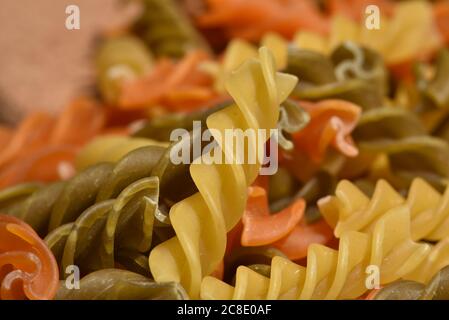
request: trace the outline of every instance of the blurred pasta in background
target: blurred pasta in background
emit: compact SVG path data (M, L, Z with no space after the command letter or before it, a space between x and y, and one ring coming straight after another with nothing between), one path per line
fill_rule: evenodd
M449 226L449 1L333 0L136 0L141 11L125 28L112 28L93 43L91 60L96 78L91 90L68 102L59 113L33 109L16 126L0 125L0 299L393 299L448 299ZM243 149L248 154L259 148L277 152L278 170L272 175L259 174L265 163L203 163L205 155L235 160L238 155L219 141L225 130L278 130L280 136L246 142ZM190 164L173 162L171 156L181 150L193 151L198 136L207 133L218 147L212 151L203 145ZM366 286L367 270L374 265L379 270L379 290ZM80 272L79 291L69 288L66 281L73 266ZM177 129L185 129L184 139L173 141L171 134ZM377 12L378 26L366 27ZM193 123L202 124L198 133Z

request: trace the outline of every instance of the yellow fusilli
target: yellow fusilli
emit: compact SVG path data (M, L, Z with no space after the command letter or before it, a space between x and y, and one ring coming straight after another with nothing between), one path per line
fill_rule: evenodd
M176 236L154 248L149 257L150 269L156 281L160 282L173 281L180 282L192 298L199 298L201 279L212 272L224 256L226 244L226 234L239 220L244 212L247 196L247 187L257 178L261 165L259 161L254 164L236 164L237 154L226 146L220 145L220 151L229 162L225 164L208 164L197 159L190 167L190 172L199 192L174 205L170 211L170 217ZM288 74L277 73L273 57L267 48L263 47L259 51L259 59L250 59L229 75L225 82L226 88L236 103L209 116L207 120L208 129L215 129L212 133L215 139L218 133L223 137L226 129L236 130L257 129L269 130L276 128L279 115L279 104L286 99L296 84L297 78ZM247 153L257 152L267 141L260 139L248 143Z

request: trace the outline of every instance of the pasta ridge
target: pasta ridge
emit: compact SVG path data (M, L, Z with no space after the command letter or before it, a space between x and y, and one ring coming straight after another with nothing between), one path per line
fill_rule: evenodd
M88 208L72 223L64 224L48 234L45 241L58 260L63 276L67 267L77 264L85 274L98 270L111 268L115 266L116 254L128 260L127 252L131 252L134 258L149 251L151 246L154 223L158 208L159 186L159 177L147 177L139 180L131 184L120 193L117 198L100 202ZM88 239L97 239L96 244L92 244Z
M434 241L439 241L449 236L449 187L441 194L422 178L415 178L412 182L406 200L386 181L382 179L377 182L373 195L370 199L364 193L348 180L344 180L339 183L336 189L335 196L328 196L319 200L318 204L321 212L329 224L335 228L335 234L338 238L344 230L349 230L359 231L371 227L369 225L388 210L397 206L404 205L410 210L412 239L417 240L424 239Z
M347 231L364 231L369 232L374 226L376 221L390 210L403 207L410 211L410 220L411 236L414 241L425 240L438 241L436 245L431 245L431 251L421 265L403 278L423 282L429 279L444 266L449 265L449 235L448 231L449 221L449 187L442 195L422 178L415 178L411 184L407 198L403 198L387 181L381 179L377 182L372 198L368 197L351 182L344 180L338 184L334 195L323 198L318 201L318 206L324 218L334 229L334 234L338 238Z
M354 231L346 231L341 235L338 251L322 245L314 244L309 246L307 258L307 267L300 266L282 257L277 256L272 259L270 279L244 266L238 267L236 275L236 286L233 287L213 277L206 277L202 282L201 296L204 299L348 299L360 297L367 289L365 272L369 266L378 266L380 273L380 280L382 284L390 283L402 277L415 268L427 255L430 249L429 245L414 242L411 238L409 212L406 207L398 207L390 211L377 221L372 233L365 233Z
M151 272L157 282L180 282L192 298L199 297L202 278L212 273L224 256L226 244L226 234L239 220L243 214L247 198L247 188L256 178L261 167L259 159L253 164L239 164L235 161L239 155L227 146L222 143L221 139L217 139L219 146L217 154L210 153L194 161L190 168L190 172L199 192L175 204L170 211L170 219L177 236L154 248L150 254L149 261ZM297 81L296 77L276 72L275 63L270 51L263 46L259 51L259 59L250 59L229 75L225 82L226 88L236 103L211 115L207 118L207 125L214 137L224 136L227 129L240 130L275 129L279 117L280 103L287 98ZM263 147L268 137L262 138L250 139L245 153L255 153ZM222 164L208 164L200 160L212 155L229 160Z

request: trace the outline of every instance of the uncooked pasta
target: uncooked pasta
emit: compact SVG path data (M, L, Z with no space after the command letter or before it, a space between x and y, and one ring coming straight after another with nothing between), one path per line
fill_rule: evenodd
M449 300L449 12L448 1L338 0L137 0L141 10L123 27L98 35L91 59L95 78L91 89L54 113L35 108L15 125L0 125L0 299L57 300L269 300L276 299L299 300Z

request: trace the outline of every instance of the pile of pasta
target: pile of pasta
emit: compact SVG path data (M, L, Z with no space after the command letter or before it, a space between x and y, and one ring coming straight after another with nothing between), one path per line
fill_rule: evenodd
M331 0L250 0L141 0L142 15L126 29L106 35L96 51L97 84L94 95L71 102L58 116L42 113L29 114L16 128L0 127L0 224L0 299L443 299L449 299L449 40L449 1ZM254 163L239 163L237 151L225 146L219 137L227 130L277 130L279 137L249 138L244 147L247 154L264 148L277 155L278 168L273 175L260 174L266 165L258 157ZM380 29L366 29L365 8L371 4L380 10ZM218 146L195 155L195 143L206 132ZM174 163L171 155L191 150L191 163ZM175 141L170 138L175 129L183 129L187 134ZM201 161L212 156L227 159L225 163ZM378 284L366 281L374 271Z

